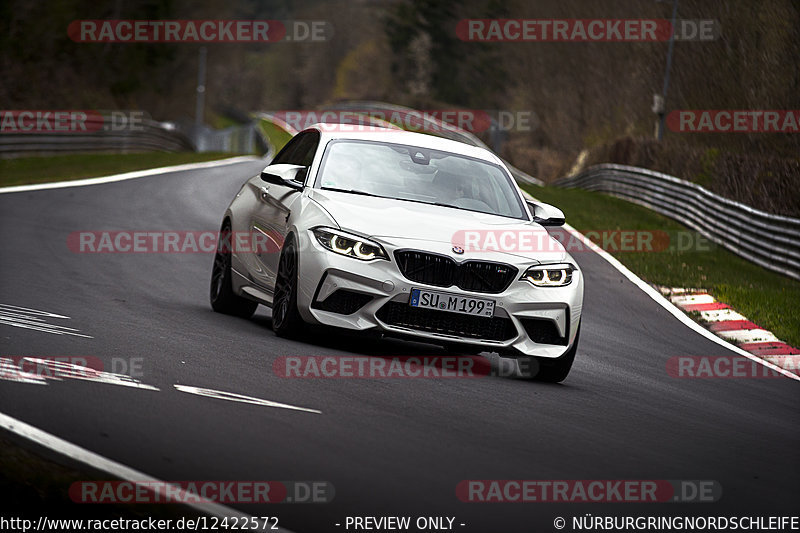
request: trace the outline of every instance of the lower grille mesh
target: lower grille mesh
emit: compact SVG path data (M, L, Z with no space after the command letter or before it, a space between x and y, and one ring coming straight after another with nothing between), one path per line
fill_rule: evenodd
M516 336L517 332L511 319L497 316L490 318L411 307L407 303L393 302L386 303L375 315L386 324L427 332L453 335L467 338L500 341L508 340Z

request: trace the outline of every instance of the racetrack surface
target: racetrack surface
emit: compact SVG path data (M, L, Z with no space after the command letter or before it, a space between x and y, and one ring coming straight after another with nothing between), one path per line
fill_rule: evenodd
M297 531L342 531L346 515L455 515L458 532L552 531L555 516L696 514L709 515L791 514L800 496L800 388L790 379L676 379L666 374L667 359L682 355L734 355L688 329L598 256L588 251L574 255L585 275L586 289L580 349L572 372L563 385L548 385L506 377L471 379L286 379L273 374L273 360L283 355L445 355L440 348L414 343L322 334L303 342L278 339L271 330L268 310L261 308L251 321L213 313L207 299L212 254L77 254L67 248L67 235L83 230L218 230L221 214L244 180L262 168L263 162L250 162L99 185L0 195L1 250L0 303L49 311L71 317L65 324L93 338L59 335L0 325L1 356L78 356L143 358L143 382L161 389L152 391L74 380L52 381L46 386L0 381L0 411L102 455L164 480L325 480L335 485L336 497L330 504L233 505L253 515L278 515L281 526ZM718 480L724 493L718 503L682 504L460 503L455 486L464 479L667 479ZM179 392L174 384L211 388L321 410L318 414L223 401Z

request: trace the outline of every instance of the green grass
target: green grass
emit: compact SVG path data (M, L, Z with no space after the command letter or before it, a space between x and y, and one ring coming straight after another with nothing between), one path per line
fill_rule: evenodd
M9 186L71 180L115 174L138 170L196 162L215 160L235 156L233 154L210 152L206 153L182 152L177 153L159 152L148 152L146 153L120 154L77 154L9 159L0 159L0 186Z
M270 142L276 148L276 153L292 138L292 134L289 133L268 120L260 119L259 124L260 129Z
M49 451L43 453L0 433L0 491L3 495L3 509L13 510L14 516L36 521L43 514L52 518L111 519L120 517L135 520L151 518L177 521L180 517L195 518L203 514L186 506L174 503L162 504L153 503L147 504L114 503L100 504L79 504L72 501L69 495L69 488L73 483L83 481L114 481L115 479L109 475L73 461L63 461L61 457Z
M221 115L211 115L209 118L209 123L213 129L219 130L231 127L241 126L241 123L227 116Z
M606 250L647 282L664 286L706 289L719 300L730 305L749 319L772 332L781 339L794 346L800 346L800 282L757 266L718 246L710 245L708 250L645 252L623 252ZM556 205L564 211L568 223L583 232L591 230L662 230L674 237L676 232L691 232L687 228L646 208L603 194L575 189L563 189L552 187L522 186L541 201Z

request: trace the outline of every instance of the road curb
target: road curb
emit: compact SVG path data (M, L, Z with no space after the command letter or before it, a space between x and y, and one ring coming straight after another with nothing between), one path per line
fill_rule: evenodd
M659 292L685 312L699 314L700 323L711 332L759 358L772 363L792 373L800 375L800 350L782 341L771 332L751 321L728 305L718 301L704 289L697 289L658 287Z
M595 244L574 228L568 224L564 224L563 228L586 244L588 248L596 253L604 259L614 268L663 308L686 326L707 339L726 348L735 353L757 362L772 370L792 379L800 381L800 374L788 371L772 362L745 350L706 329L692 319L681 309L674 304L662 294L652 285L643 280L629 269L616 258ZM536 201L535 197L526 191L521 189L525 199Z

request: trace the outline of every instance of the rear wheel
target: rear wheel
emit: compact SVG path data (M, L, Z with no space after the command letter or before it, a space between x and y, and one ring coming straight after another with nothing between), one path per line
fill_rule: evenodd
M231 262L231 226L227 220L223 225L220 232L213 264L210 288L210 301L212 308L217 312L247 318L251 317L258 306L257 302L238 296L233 290L232 285Z
M303 329L304 323L297 309L297 287L298 265L295 241L293 237L289 237L285 242L280 256L272 309L272 326L277 336L284 337L296 337Z
M525 373L527 378L538 381L552 383L559 383L565 380L569 373L573 364L577 350L580 334L580 326L579 327L573 345L567 352L558 358L554 359L541 358L537 357L528 357L526 361L529 367Z

